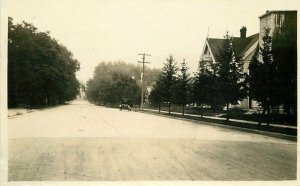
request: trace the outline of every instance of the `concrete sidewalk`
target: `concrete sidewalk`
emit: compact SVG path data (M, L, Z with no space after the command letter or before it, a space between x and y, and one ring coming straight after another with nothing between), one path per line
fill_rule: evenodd
M230 119L230 121L242 123L256 125L258 125L258 123L253 121L249 121L236 119ZM270 123L270 126L278 127L283 128L297 129L297 127L296 126L292 126L279 124ZM218 117L212 116L203 116L203 118L218 120L226 121L225 120L227 119L225 118ZM185 114L185 116L190 116L194 117L201 118L201 115L189 114ZM159 112L158 110L150 109L143 109L146 111ZM180 115L182 115L182 113L175 112L171 112L171 114ZM166 111L159 111L162 113L169 113Z

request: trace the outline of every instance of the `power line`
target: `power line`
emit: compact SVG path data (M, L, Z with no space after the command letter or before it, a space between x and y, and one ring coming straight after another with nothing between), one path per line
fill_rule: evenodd
M142 54L138 54L138 55L142 55L143 57L142 56L142 61L138 61L138 63L142 63L143 64L142 67L141 82L141 104L140 109L143 110L143 105L144 89L144 80L143 82L144 71L145 63L151 63L149 62L145 62L145 56L151 56L151 54L147 54L143 53Z

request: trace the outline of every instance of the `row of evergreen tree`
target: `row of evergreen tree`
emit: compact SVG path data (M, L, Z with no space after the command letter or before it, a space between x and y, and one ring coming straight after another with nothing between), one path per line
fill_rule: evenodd
M217 63L206 63L202 61L199 62L199 68L192 78L188 72L187 63L183 61L179 69L172 55L170 56L162 69L162 72L155 84L150 94L149 99L151 104L160 108L162 103L168 103L169 113L171 109L171 104L181 104L183 108L183 115L185 105L189 103L196 103L202 106L202 112L204 104L210 106L214 111L226 107L227 113L227 121L229 118L229 104L234 105L248 96L257 102L263 109L263 114L268 113L273 109L282 106L288 116L292 110L295 115L297 106L296 102L297 94L296 86L297 48L297 39L295 23L286 19L283 26L274 31L273 39L270 35L270 29L265 28L265 33L263 37L263 45L257 51L249 65L250 74L244 73L242 56L238 56L234 50L233 38L227 32L224 38L223 48L219 48L216 58Z
M174 58L171 54L162 68L162 71L151 92L149 98L151 104L160 108L162 103L167 103L169 108L168 110L169 114L171 110L171 104L178 104L182 105L184 115L184 111L185 105L191 103L195 103L202 106L207 105L211 107L215 111L221 109L226 106L229 111L229 104L236 104L245 97L247 92L245 82L240 80L245 79L246 75L243 71L243 62L241 57L236 55L233 48L232 38L227 32L224 42L223 47L218 50L217 63L212 63L207 64L203 61L199 62L199 68L192 78L189 76L187 64L185 60L181 63L180 68L178 68Z
M66 47L61 45L54 39L50 37L49 32L40 32L31 24L24 22L21 24L14 24L12 18L9 18L8 23L8 107L31 107L51 105L60 104L74 99L79 92L79 82L76 78L75 72L79 70L80 66L79 62L75 59L74 59L72 54Z

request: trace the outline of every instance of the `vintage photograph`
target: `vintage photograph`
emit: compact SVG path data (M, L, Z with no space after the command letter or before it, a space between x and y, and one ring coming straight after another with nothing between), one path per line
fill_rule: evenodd
M56 181L62 182L73 181L149 181L153 182L164 181L290 181L294 186L297 181L297 20L299 1L201 0L53 0L6 0L7 12L7 29L7 60L2 62L7 63L7 88L3 89L7 94L7 113L5 125L7 129L7 177L1 177L9 183Z

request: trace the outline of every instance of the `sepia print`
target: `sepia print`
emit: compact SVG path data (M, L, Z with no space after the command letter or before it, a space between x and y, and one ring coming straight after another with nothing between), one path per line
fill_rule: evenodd
M7 71L0 76L7 82L7 88L2 87L1 94L5 91L6 105L0 104L6 111L1 114L1 128L7 130L1 140L6 142L7 158L3 155L0 160L8 162L0 183L13 185L59 182L59 183L91 181L116 181L120 182L138 181L142 184L149 181L154 184L183 181L187 184L217 181L252 181L280 181L285 184L297 185L297 177L297 8L300 4L296 1L235 1L207 0L173 1L127 0L123 1L91 0L10 0L1 2L8 6L5 15L7 34L5 41L8 50L1 49L1 63L6 63ZM4 61L3 52L8 55Z

